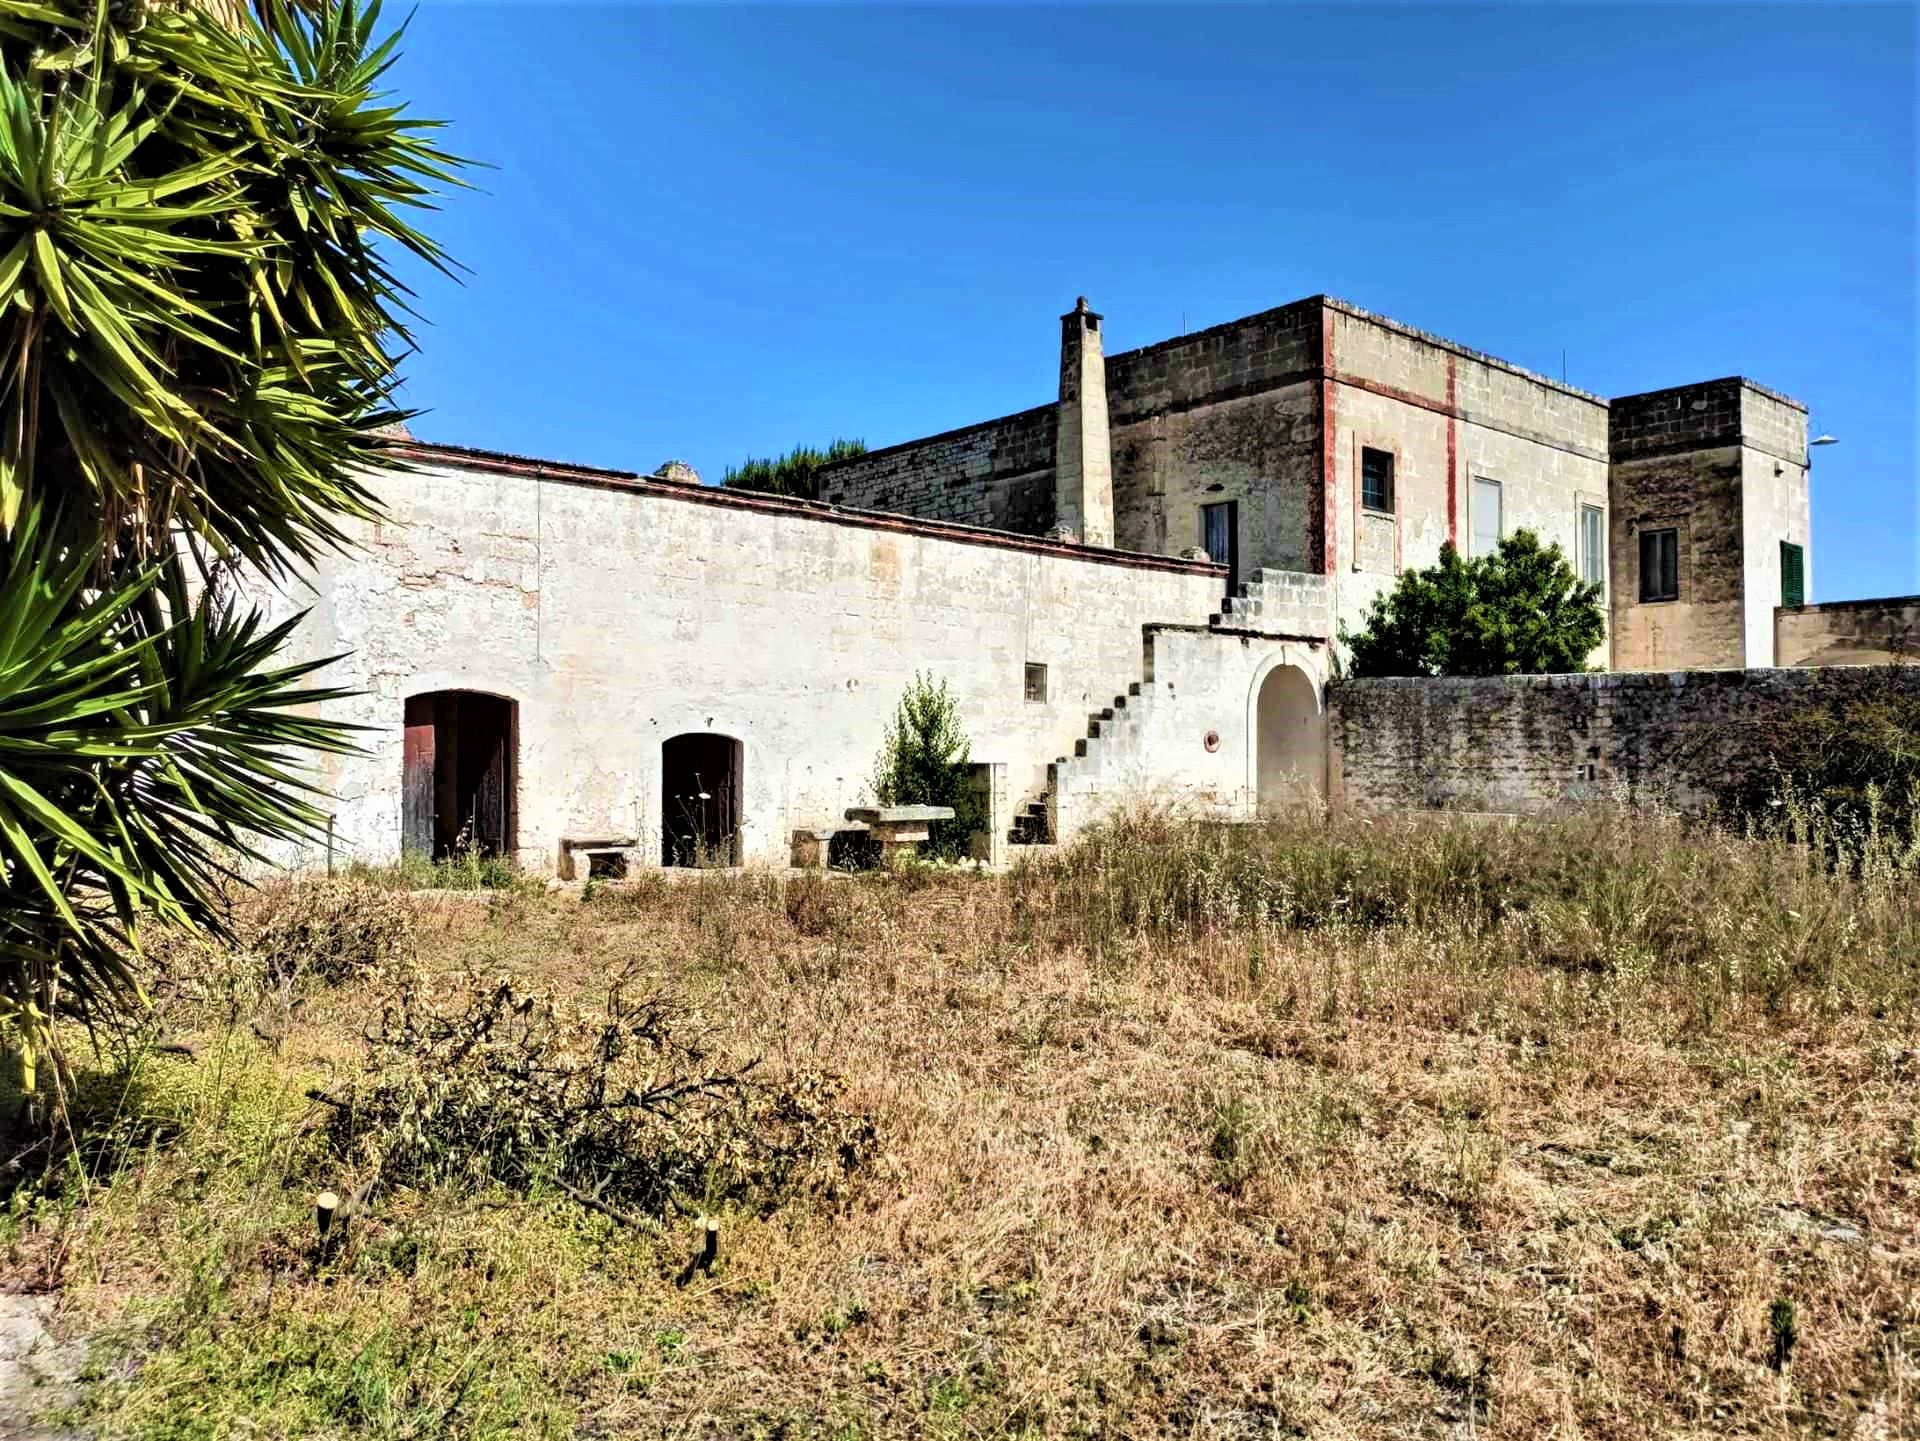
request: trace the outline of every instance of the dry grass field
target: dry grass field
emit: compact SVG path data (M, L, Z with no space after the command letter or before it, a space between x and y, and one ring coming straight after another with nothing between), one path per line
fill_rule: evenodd
M1660 818L1598 814L1501 827L1417 820L1225 830L1143 815L1013 875L648 878L578 896L524 885L481 897L411 898L377 877L280 887L240 903L238 947L166 946L149 1024L88 1057L63 1138L12 1163L0 1219L0 1285L59 1293L56 1330L92 1339L87 1389L56 1421L105 1437L819 1436L1664 1437L1920 1436L1920 921L1911 844L1857 837L1834 870L1788 842L1727 839ZM632 1077L697 1084L681 1112L618 1109ZM378 1176L343 1235L316 1242L315 1192L351 1195ZM720 1223L716 1263L697 1266L706 1216Z

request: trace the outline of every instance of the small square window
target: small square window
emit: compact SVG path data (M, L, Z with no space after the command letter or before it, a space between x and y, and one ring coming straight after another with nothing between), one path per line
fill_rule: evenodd
M1639 537L1639 599L1643 602L1669 601L1678 599L1678 528L1641 530Z
M1025 663L1024 689L1025 699L1029 702L1044 703L1047 699L1047 665L1038 663Z
M1394 473L1395 457L1392 452L1370 448L1362 448L1362 504L1365 509L1392 513L1394 509Z

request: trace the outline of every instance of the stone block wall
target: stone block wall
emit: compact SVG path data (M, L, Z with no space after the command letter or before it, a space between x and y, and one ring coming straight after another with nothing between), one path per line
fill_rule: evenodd
M1236 505L1238 558L1243 576L1263 566L1298 571L1321 567L1316 549L1320 500L1317 373L1321 348L1320 303L1314 298L1107 358L1116 533L1128 548L1171 554L1202 543L1202 507L1230 503Z
M1684 808L1702 807L1719 781L1740 772L1753 752L1753 728L1784 709L1844 699L1850 692L1883 684L1883 671L1862 667L1481 678L1345 680L1329 685L1330 793L1336 805L1359 811L1436 808L1499 813L1529 813L1600 798L1665 799ZM1920 666L1903 671L1897 683L1920 698Z
M1054 462L1058 407L1047 405L969 427L881 449L822 469L818 474L820 500L831 504L980 526L1026 535L1042 535L1052 528L1055 518Z
M1920 595L1776 608L1774 612L1776 665L1794 667L1920 663Z

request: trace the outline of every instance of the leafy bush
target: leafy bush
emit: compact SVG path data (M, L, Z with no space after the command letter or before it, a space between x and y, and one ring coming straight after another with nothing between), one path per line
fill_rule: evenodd
M1393 590L1375 599L1368 609L1361 633L1341 637L1350 649L1350 673L1360 677L1569 673L1588 670L1587 658L1606 636L1601 587L1580 581L1557 545L1542 546L1536 534L1524 528L1504 538L1495 554L1465 560L1449 541L1435 566L1403 573Z
M326 818L299 773L315 752L348 748L351 729L318 713L333 693L303 684L324 659L289 665L280 653L298 618L275 625L236 598L230 578L246 566L277 579L347 543L346 522L379 512L365 475L389 451L399 359L410 349L408 293L394 271L398 256L446 269L441 249L407 222L458 165L383 87L398 37L380 35L378 7L353 0L201 4L44 2L1 6L0 291L8 382L0 392L0 871L0 1037L16 1043L30 1087L42 1053L59 1059L57 1017L108 1023L137 1004L136 949L147 921L219 931L218 895L231 853L263 861L270 842L317 842Z
M404 973L391 990L366 1038L366 1074L334 1103L333 1136L342 1153L363 1161L382 1184L422 1186L450 1182L497 1182L518 1190L545 1180L602 1204L655 1216L729 1201L767 1209L798 1191L833 1187L865 1157L874 1133L868 1119L844 1111L834 1078L804 1073L777 1087L753 1080L754 1063L728 1064L710 1051L693 1018L657 993L635 997L617 977L603 1008L564 1004L506 981L474 978L441 993L418 973Z
M922 852L941 859L957 859L966 856L972 835L986 824L986 809L970 782L970 747L955 700L946 682L916 673L888 724L872 784L879 806L916 805L952 807L954 820L934 823Z

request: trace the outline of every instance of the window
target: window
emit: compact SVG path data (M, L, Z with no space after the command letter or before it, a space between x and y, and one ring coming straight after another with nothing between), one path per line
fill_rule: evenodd
M1606 532L1604 510L1598 506L1581 504L1579 518L1579 577L1585 582L1605 587L1606 569Z
M1392 513L1394 509L1394 472L1395 456L1391 452L1370 448L1362 448L1362 506L1367 509Z
M1478 556L1490 555L1497 551L1503 531L1502 518L1502 486L1499 481L1477 477L1472 482L1471 513L1472 555Z
M1229 501L1200 506L1202 545L1211 561L1228 566L1230 587L1237 582L1238 571L1237 556L1237 501Z
M1047 700L1047 668L1045 664L1028 662L1025 666L1024 685L1025 701L1043 703Z
M1639 599L1643 602L1671 601L1678 599L1678 528L1669 528L1642 530L1639 537Z
M1780 543L1782 606L1799 607L1805 605L1804 551L1802 546L1784 541Z

